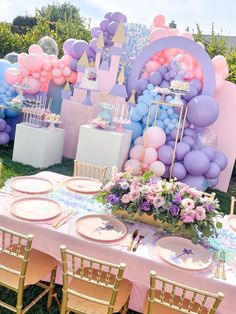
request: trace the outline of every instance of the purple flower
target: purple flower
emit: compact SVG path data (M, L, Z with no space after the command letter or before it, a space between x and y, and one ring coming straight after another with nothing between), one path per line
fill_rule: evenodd
M179 210L178 206L174 205L172 205L169 210L169 213L173 216L177 216L179 214Z
M150 210L150 206L149 202L145 201L141 203L140 204L140 209L144 211L149 211Z
M175 196L173 200L174 203L177 204L181 203L182 199L180 194L178 193L176 194L175 195Z
M215 209L215 207L213 205L209 204L205 204L204 207L209 211L214 211Z
M107 198L108 202L112 204L116 204L119 203L120 199L119 196L118 196L114 194L111 194L107 196Z

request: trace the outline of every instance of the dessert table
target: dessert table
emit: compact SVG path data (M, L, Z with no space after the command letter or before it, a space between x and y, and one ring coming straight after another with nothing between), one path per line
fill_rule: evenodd
M67 223L56 229L47 223L26 222L17 218L10 213L9 208L10 203L15 199L9 195L0 194L0 225L18 232L26 234L30 233L34 234L33 247L49 254L55 257L60 261L60 245L64 244L70 249L85 255L111 262L118 263L122 262L126 263L125 277L131 281L133 285L129 307L131 309L142 313L145 298L149 283L149 276L150 270L155 270L157 274L180 283L215 293L222 291L225 295L217 313L222 314L235 314L236 277L229 265L226 265L226 270L227 280L217 279L214 278L214 271L215 267L214 263L207 269L200 271L190 271L173 266L163 261L156 252L156 241L164 235L157 234L155 227L136 222L132 224L127 223L128 235L119 242L111 244L106 244L95 242L86 239L77 233L75 227L75 223L78 218L89 213L104 213L104 208L94 200L92 196L79 195L68 191L62 191L62 186L61 182L65 181L65 176L50 172L41 172L35 176L47 179L54 183L57 188L48 197L55 200L60 201L63 208L74 208L74 215L69 219ZM131 236L135 228L146 235L136 252L131 251L127 251L127 246L130 242ZM60 268L57 275L57 283L62 283L61 272Z

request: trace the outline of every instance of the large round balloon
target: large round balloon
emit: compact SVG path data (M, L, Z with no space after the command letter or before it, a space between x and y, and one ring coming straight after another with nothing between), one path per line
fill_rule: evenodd
M208 156L203 152L199 150L196 150L188 152L184 158L184 165L188 173L195 176L202 175L207 172L210 166L210 162Z
M215 122L218 116L219 112L218 104L216 102L213 98L205 95L200 95L191 99L188 103L188 108L187 117L189 122L198 127L206 127L210 125Z
M165 144L166 140L166 135L163 129L159 127L155 126L148 128L144 133L144 142L147 148L148 147L152 147L157 149L158 148Z
M64 42L63 47L63 49L64 53L72 56L73 54L72 49L72 45L75 43L76 39L69 38L71 39L68 39Z
M26 58L25 60L25 64L28 70L31 71L38 71L42 69L44 64L43 58L42 56L35 53L30 53Z
M184 183L185 183L191 187L195 188L200 191L205 191L207 187L206 184L206 180L203 175L197 176L188 175L181 181Z

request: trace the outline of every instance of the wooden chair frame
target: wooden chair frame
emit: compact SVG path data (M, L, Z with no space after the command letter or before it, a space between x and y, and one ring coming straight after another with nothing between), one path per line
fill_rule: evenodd
M208 299L211 299L213 302L209 310L208 309L208 314L215 314L217 309L224 297L224 294L220 292L217 294L215 294L200 290L189 287L158 276L157 276L155 271L150 271L150 285L148 299L148 305L147 314L157 314L152 312L153 304L157 303L177 311L181 313L196 314L201 314L202 310L206 303ZM183 308L185 297L187 292L192 294L192 297L190 301L187 309ZM196 301L197 296L201 296L203 298L202 302L199 306L197 312L192 309ZM177 296L175 293L177 288L182 290L182 294L178 303L178 306L174 304L175 297ZM161 289L160 298L156 298L156 281L159 281L161 284ZM165 289L167 284L172 288L170 293L170 297L167 303L165 299L165 294L167 293Z
M37 296L32 302L23 309L23 297L24 289L28 286L25 286L25 281L28 263L30 258L30 252L32 247L32 243L34 236L31 234L25 235L0 227L0 232L2 235L2 244L0 244L0 253L4 253L17 259L21 260L21 270L17 271L6 266L0 264L0 270L2 270L18 276L19 276L19 281L18 288L13 287L2 282L0 277L0 285L5 287L17 293L17 300L16 307L10 305L0 300L0 306L18 314L24 314L41 299L44 295L48 293L48 297L47 306L48 310L51 306L53 297L56 297L57 303L58 301L56 295L53 293L55 285L56 274L57 266L52 270L50 280L50 284L46 285L40 282L35 284L45 290ZM5 239L8 235L10 240L8 247Z
M212 200L214 200L216 196L216 193L215 192L209 193L205 192L201 192L201 193L203 197L207 197L211 199Z
M236 200L234 196L232 196L231 199L230 214L230 215L234 215L234 212Z
M79 162L76 160L74 160L74 165L73 176L79 176L97 179L97 180L101 181L104 180L107 171L107 167L105 166L98 166L96 165Z
M72 311L76 313L80 313L76 308L72 308L68 307L67 302L69 293L79 298L102 305L107 306L107 314L112 314L113 312L116 299L118 291L119 291L120 283L123 278L123 276L126 265L123 262L119 265L114 264L105 262L87 257L76 253L69 250L68 251L65 245L60 246L62 262L63 280L63 289L61 309L61 314L66 314ZM98 286L105 288L111 289L112 291L111 297L109 301L98 299L78 292L69 288L69 284L68 283L69 277L88 283L91 283ZM101 276L103 269L103 267L107 267L109 269L106 273L105 281L101 281ZM113 284L109 283L111 275L115 269L117 273ZM122 310L122 313L127 313L128 309L128 304L129 300L128 299ZM69 270L68 263L68 256L70 256L72 260L71 265L71 270ZM96 279L92 278L94 270L96 273ZM76 261L79 262L79 271L76 267ZM89 263L89 267L84 267L85 262ZM98 270L97 268L93 268L94 264L98 265Z

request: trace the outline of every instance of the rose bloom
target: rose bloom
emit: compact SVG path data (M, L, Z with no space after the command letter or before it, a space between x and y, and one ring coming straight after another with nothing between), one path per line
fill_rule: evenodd
M185 210L181 211L180 215L180 219L185 223L193 223L195 219L195 210Z
M122 203L126 204L130 202L130 198L129 194L124 194L121 199Z
M195 214L196 220L201 221L199 220L204 220L206 219L206 215L205 208L202 206L197 206L195 210Z
M130 198L131 201L133 202L137 200L140 196L140 192L137 190L131 190L128 194Z
M154 207L157 208L162 207L165 203L165 201L163 197L159 196L155 196L152 202L153 202Z
M153 201L154 195L150 193L149 192L146 196L147 201L149 202Z
M113 188L115 184L114 183L110 181L111 182L109 182L104 186L103 190L108 191L106 192L110 192L112 188L112 186Z
M192 209L195 207L195 204L193 200L189 198L184 198L186 199L183 199L181 203L184 208L185 208L189 207L187 208Z
M150 191L150 187L146 185L142 185L144 186L141 186L140 191L141 194L148 194Z

